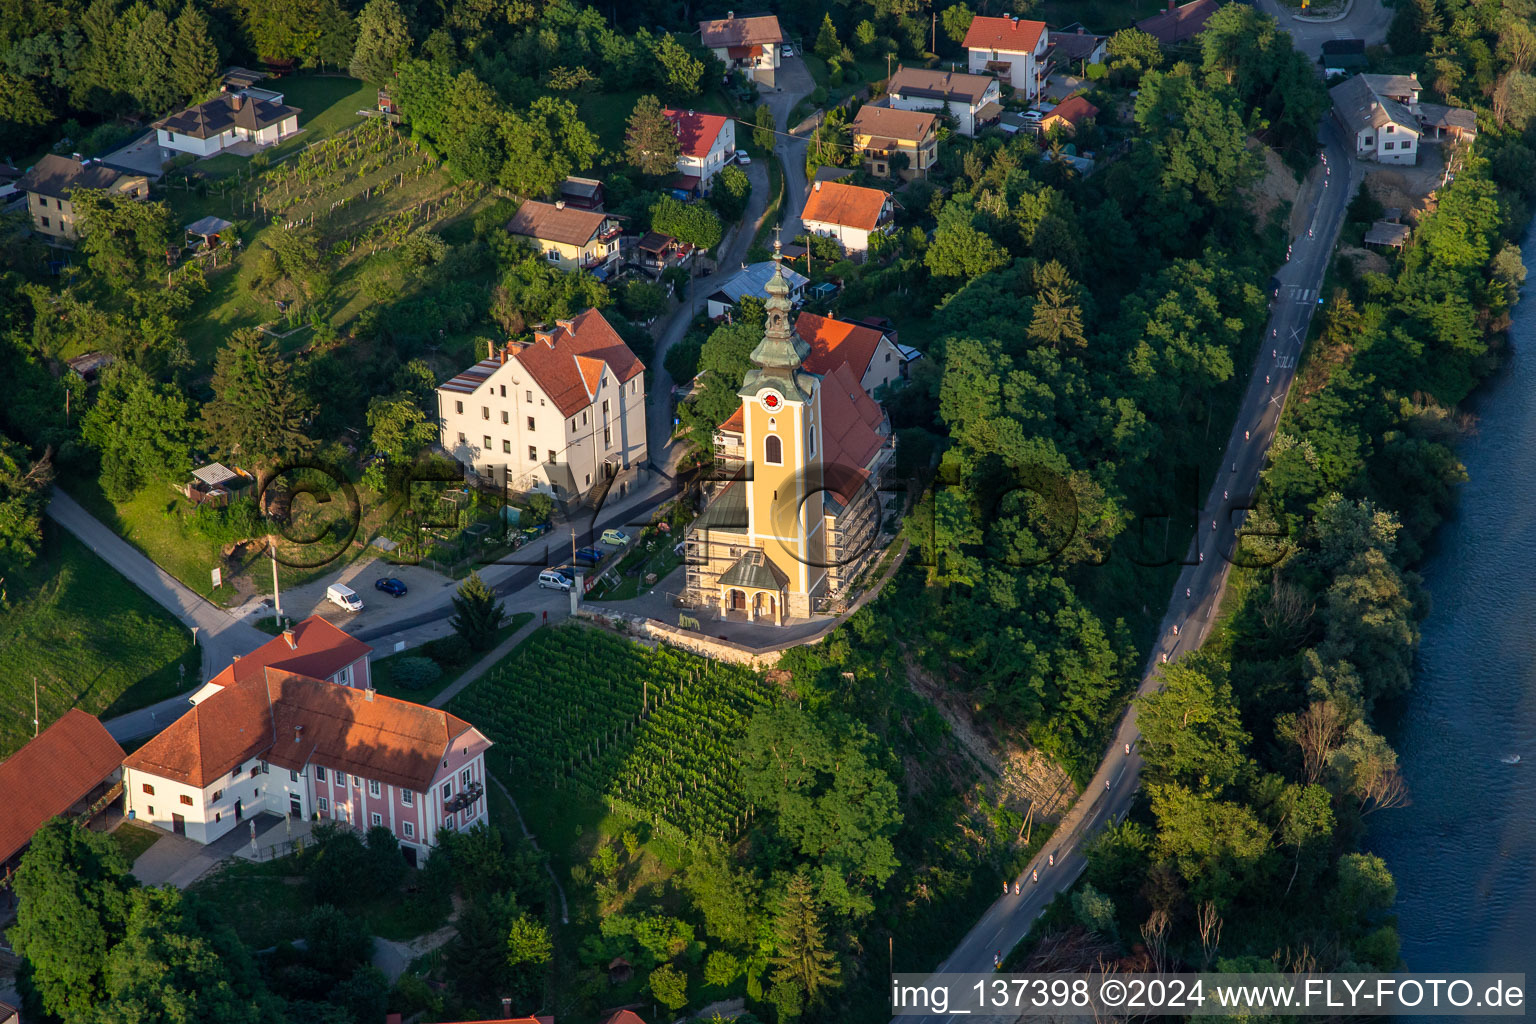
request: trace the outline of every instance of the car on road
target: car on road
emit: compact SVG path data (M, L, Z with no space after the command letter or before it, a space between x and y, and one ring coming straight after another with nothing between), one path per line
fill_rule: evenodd
M397 578L386 577L375 580L375 588L396 598L404 596L407 592L407 586Z
M545 569L538 576L538 586L542 589L554 589L564 591L570 591L575 582L554 569Z
M600 539L602 544L613 546L625 546L629 541L629 537L624 531L615 528L611 528L603 531Z
M576 552L574 560L580 562L585 562L592 565L595 565L602 561L605 556L603 551L594 547L581 548Z
M736 150L736 160L739 165L744 166L751 166L751 159L748 153L743 150Z
M781 56L784 58L791 58L795 56L795 52L792 45L788 43L782 45Z

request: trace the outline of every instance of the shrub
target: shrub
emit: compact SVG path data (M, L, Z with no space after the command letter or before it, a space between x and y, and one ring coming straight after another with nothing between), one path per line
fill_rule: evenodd
M442 262L448 253L447 245L440 236L430 232L423 232L408 237L401 244L398 251L403 265L412 268L418 268Z
M473 654L467 642L460 636L454 635L430 641L422 647L423 653L434 660L441 666L448 669L459 667L468 663Z
M530 525L542 525L550 520L555 507L554 499L547 494L535 493L528 500L522 519Z
M398 659L393 668L393 678L396 684L406 689L415 690L424 689L439 680L442 675L442 668L429 657L412 656Z
M810 95L810 101L813 106L818 107L823 106L826 102L829 95L825 87L817 86Z

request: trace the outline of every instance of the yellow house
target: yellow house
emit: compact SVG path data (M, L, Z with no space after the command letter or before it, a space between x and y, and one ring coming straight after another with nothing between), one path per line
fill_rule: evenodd
M127 195L135 199L146 199L150 193L147 176L121 172L95 161L82 162L76 159L51 154L43 157L15 183L17 190L27 193L27 205L34 229L44 235L71 240L80 237L70 196L77 189L100 190L113 195Z
M551 202L525 201L507 225L509 233L528 239L548 260L566 270L588 270L601 278L606 276L610 265L619 259L620 224L616 219L602 212L572 208L563 201Z
M875 176L888 177L894 171L907 180L924 177L937 158L936 116L931 113L864 105L849 127L854 149L862 156L866 169ZM905 167L899 157L905 157Z
M740 430L747 465L720 490L687 532L686 593L691 603L733 619L781 624L831 609L872 555L880 523L879 484L894 451L888 421L844 361L822 376L804 367L812 347L791 329L789 288L780 264L767 286L765 335L750 356L753 365L741 387Z

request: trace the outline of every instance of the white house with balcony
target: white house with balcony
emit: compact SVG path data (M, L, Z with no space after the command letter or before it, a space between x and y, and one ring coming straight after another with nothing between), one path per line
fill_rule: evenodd
M974 17L963 43L968 52L968 70L974 74L991 74L1021 93L1031 102L1038 100L1043 84L1051 69L1047 54L1050 46L1050 31L1044 22L1020 19L1016 17L979 17Z

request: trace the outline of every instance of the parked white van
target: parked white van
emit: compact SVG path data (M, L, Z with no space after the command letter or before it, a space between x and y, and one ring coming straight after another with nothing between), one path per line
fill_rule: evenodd
M572 589L573 581L560 573L552 569L545 569L538 576L538 586L542 589L555 589L563 591L568 591Z
M326 595L328 601L349 612L357 612L363 610L363 604L355 592L350 588L344 585L337 584L328 586Z

